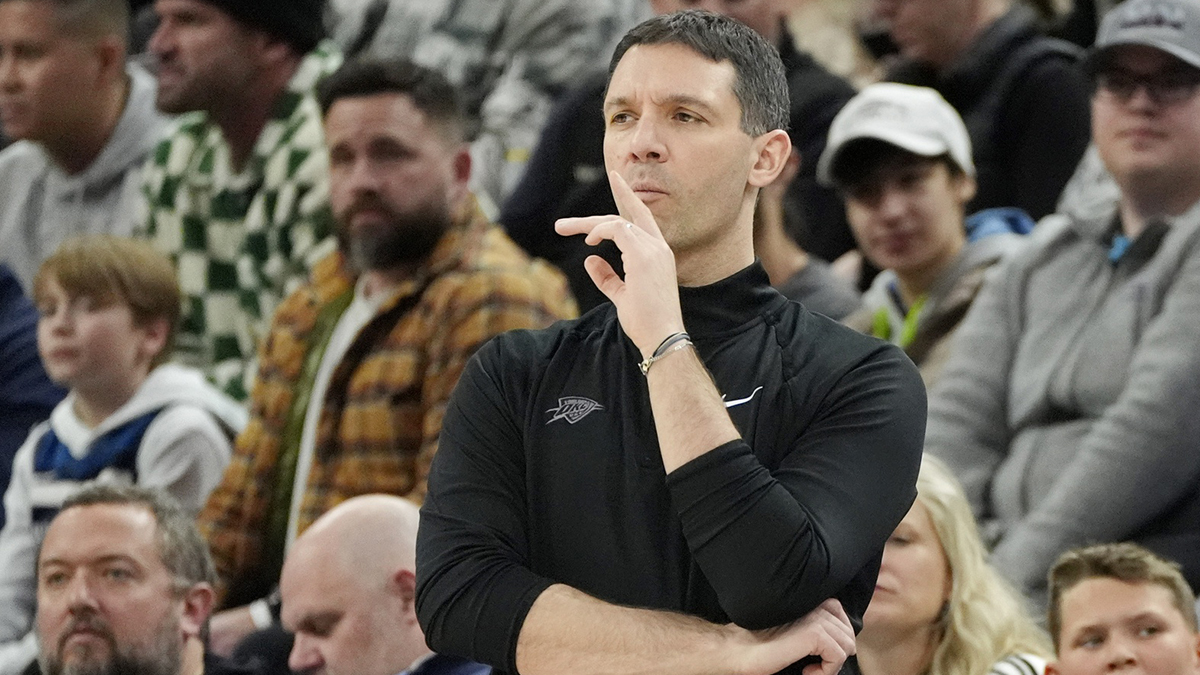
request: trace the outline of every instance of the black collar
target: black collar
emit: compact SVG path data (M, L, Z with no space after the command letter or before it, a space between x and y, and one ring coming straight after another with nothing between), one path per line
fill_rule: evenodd
M725 278L709 285L697 287L679 287L680 299L685 328L692 336L719 336L740 331L750 322L760 320L763 314L777 309L788 301L770 285L768 276L758 259L752 264Z

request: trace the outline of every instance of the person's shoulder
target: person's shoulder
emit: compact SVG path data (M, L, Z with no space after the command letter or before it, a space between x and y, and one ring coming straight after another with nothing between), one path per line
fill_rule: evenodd
M1044 675L1047 663L1046 659L1035 655L1018 653L1006 657L995 663L990 669L988 675Z
M1018 101L1025 97L1032 96L1044 99L1051 96L1058 98L1067 95L1080 96L1087 88L1087 76L1082 64L1084 52L1080 47L1067 41L1035 33L1010 53L1007 69L1012 73L1013 80L1011 98Z
M46 174L51 167L50 161L41 147L30 141L21 140L14 142L0 152L0 212L5 218L17 215L21 211L14 212L14 207L26 204L26 200L31 196L33 184Z
M410 675L487 675L493 671L489 666L453 656L441 654L434 654L417 668L411 671Z
M337 70L343 64L345 56L342 51L333 40L326 39L322 41L311 51L304 55L288 83L289 91L303 95L313 95L320 82Z
M210 119L205 112L196 111L182 114L174 118L169 122L162 138L159 143L160 147L184 142L190 140L194 141L203 138L212 132L214 128Z
M855 89L848 81L830 71L807 52L796 50L788 63L787 76L793 107L800 102L812 105L823 104L843 104L855 95Z
M791 355L790 364L785 361L791 372L784 374L789 377L822 375L835 378L868 362L883 361L896 361L902 363L908 359L899 348L820 314L808 310L796 303L789 302L782 311L778 325L785 354Z
M481 348L479 358L491 364L533 369L538 371L558 355L565 354L569 357L582 354L579 346L586 342L605 339L605 334L612 333L618 326L617 314L611 303L603 303L577 318L560 320L544 328L535 328L512 330L498 335Z
M0 151L0 172L14 177L27 173L32 170L39 170L47 165L48 161L46 154L36 143L25 140L19 140L12 143L7 147Z
M213 145L215 129L207 115L202 112L193 112L181 115L167 123L160 138L151 150L147 163L147 168L158 175L185 176L192 163L192 158L199 149Z
M474 243L468 233L458 266L440 275L430 287L430 293L443 296L452 295L463 299L464 293L472 297L508 298L516 302L536 301L562 308L554 312L563 319L577 314L565 275L554 266L539 258L533 258L511 240L501 227L489 223L476 233L478 238Z

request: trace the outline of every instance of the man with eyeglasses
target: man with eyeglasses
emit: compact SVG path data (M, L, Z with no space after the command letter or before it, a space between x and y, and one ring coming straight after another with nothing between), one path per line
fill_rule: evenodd
M1095 84L1092 100L1093 142L1118 191L1108 201L1083 201L1041 221L1025 249L1002 264L980 293L959 330L952 356L931 395L926 450L947 460L962 480L993 549L991 561L1026 593L1038 599L1045 593L1046 571L1061 552L1087 543L1131 540L1180 563L1190 584L1200 585L1200 286L1200 7L1198 0L1128 0L1106 16L1087 62Z

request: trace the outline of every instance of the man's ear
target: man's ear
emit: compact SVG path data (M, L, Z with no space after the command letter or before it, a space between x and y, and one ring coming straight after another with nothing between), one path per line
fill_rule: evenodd
M415 575L411 570L402 567L396 570L393 574L391 580L391 585L394 591L402 600L407 605L415 604Z
M120 80L124 78L126 59L126 45L115 35L101 37L95 44L95 49L102 78L106 80Z
M469 149L469 145L463 144L455 154L453 168L456 180L465 185L468 183L471 175L472 165L472 158Z
M401 567L393 573L389 583L389 590L396 595L395 599L401 603L400 610L406 621L411 621L413 625L417 623L415 604L415 594L416 581L414 572L409 569Z
M215 603L215 591L208 583L198 583L183 593L183 603L181 619L181 629L185 636L199 638L203 627L211 614Z
M777 129L761 135L753 140L753 160L748 181L750 185L761 188L771 184L785 168L788 158L792 151L791 140L785 131Z
M1193 665L1194 667L1194 672L1200 673L1200 632L1198 632L1195 637L1195 648L1196 660Z
M977 191L977 183L974 177L964 173L957 177L957 183L956 190L961 203L966 204L972 200L975 196Z
M143 337L143 348L148 361L152 361L165 349L171 326L168 320L160 317L146 322L140 326Z

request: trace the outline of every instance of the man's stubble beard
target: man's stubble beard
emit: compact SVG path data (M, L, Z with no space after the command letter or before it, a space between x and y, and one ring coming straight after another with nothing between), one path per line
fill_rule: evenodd
M452 223L451 209L447 203L428 203L410 212L402 213L389 208L378 200L368 199L369 204L356 205L347 210L338 220L338 239L340 248L347 257L352 268L359 272L388 270L407 265L419 264L428 258ZM367 207L387 212L386 223L353 232L347 224L354 212Z
M182 646L178 627L161 624L152 644L146 649L140 650L118 647L110 632L104 633L108 647L108 658L101 661L93 648L90 658L76 658L67 663L63 656L63 647L60 643L53 654L46 654L44 649L38 657L43 675L179 675L182 664Z

